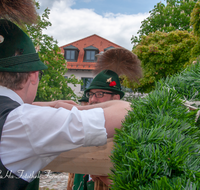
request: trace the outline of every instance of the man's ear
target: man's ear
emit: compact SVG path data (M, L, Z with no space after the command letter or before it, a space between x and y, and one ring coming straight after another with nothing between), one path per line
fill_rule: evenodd
M39 77L39 71L32 71L34 72L30 72L30 77L29 75L30 81L33 85L34 85L38 83Z
M119 94L115 94L113 97L113 100L120 100L120 95Z

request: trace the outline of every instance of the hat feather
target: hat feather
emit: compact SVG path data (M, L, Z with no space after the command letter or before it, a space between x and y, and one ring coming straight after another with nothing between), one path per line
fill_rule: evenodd
M35 6L35 2L32 0L0 0L0 18L6 19L19 24L25 23L30 24L35 23L37 19L37 15Z
M142 71L140 63L140 61L137 56L130 51L124 48L113 48L108 50L101 55L99 57L97 61L95 71L94 69L94 74L98 74L100 72L104 70L111 70L117 73L119 75L117 76L124 75L130 80L133 80L137 82L140 82L138 81L142 76Z

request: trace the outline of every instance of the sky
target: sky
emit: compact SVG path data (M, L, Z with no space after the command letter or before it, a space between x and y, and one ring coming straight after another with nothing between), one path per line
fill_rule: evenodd
M38 0L40 4L40 8L39 12L40 16L43 13L44 9L48 7L50 9L50 13L49 20L53 25L43 32L58 41L58 45L61 46L71 43L94 34L98 35L127 49L131 50L133 46L131 43L131 36L138 36L137 32L140 28L142 21L149 16L149 11L152 10L157 3L161 2L165 4L167 2L163 0L107 0Z

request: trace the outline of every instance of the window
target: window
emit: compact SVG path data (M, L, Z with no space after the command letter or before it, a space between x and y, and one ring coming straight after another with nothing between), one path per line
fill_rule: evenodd
M95 55L99 53L99 52L98 48L97 48L93 46L89 46L89 47L84 48L84 53L85 51L84 56L84 62L96 62L97 58Z
M65 55L64 56L67 61L76 62L77 62L79 51L79 49L74 46L71 45L63 48L65 52Z
M75 50L66 50L66 58L65 56L66 60L75 60Z
M83 85L81 85L81 91L83 91L89 87L93 79L94 78L81 78L83 82Z
M95 51L88 51L87 49L86 54L86 61L95 61Z

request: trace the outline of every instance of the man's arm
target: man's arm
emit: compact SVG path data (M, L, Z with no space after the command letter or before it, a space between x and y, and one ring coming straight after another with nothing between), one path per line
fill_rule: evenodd
M69 110L71 110L72 107L75 106L78 106L78 104L71 100L55 100L57 101L42 102L33 102L32 105L45 106L57 108L61 107L65 108ZM74 105L72 106L68 106L70 105Z
M44 106L49 106L53 107L57 108L62 107L67 109L70 110L75 106L80 110L86 110L96 108L102 108L104 111L105 123L105 127L107 132L107 136L108 138L112 137L115 132L114 128L119 128L121 127L121 123L128 111L129 110L131 109L130 104L130 103L125 101L119 100L114 100L96 104L91 105L81 106L75 105L75 103L64 101L60 100L62 101L59 101L49 102L49 105L48 104L48 102L35 102L34 105Z

